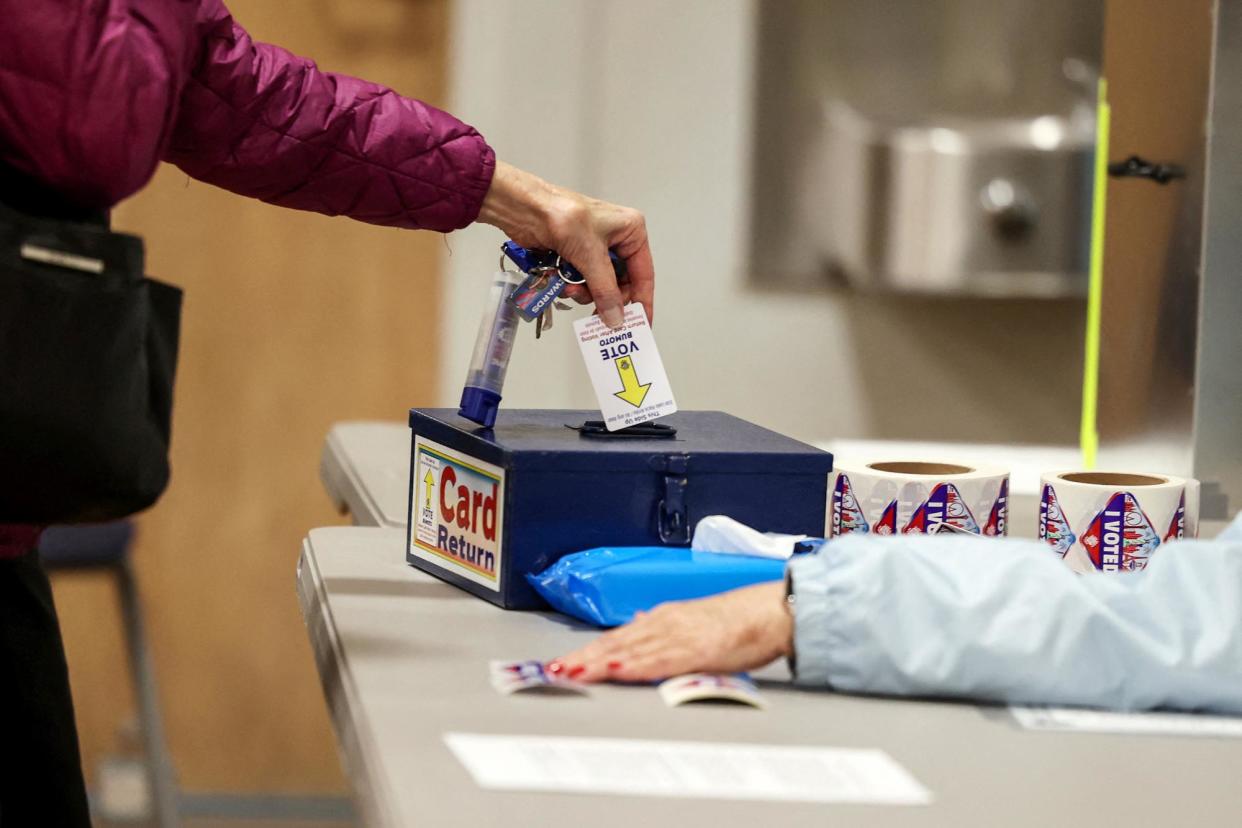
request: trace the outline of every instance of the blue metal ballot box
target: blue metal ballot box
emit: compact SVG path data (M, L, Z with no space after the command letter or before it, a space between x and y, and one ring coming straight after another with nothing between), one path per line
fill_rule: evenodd
M409 563L506 609L529 609L546 607L523 576L545 569L563 555L598 546L688 545L694 525L705 516L722 513L761 530L822 536L824 532L828 475L832 468L831 454L719 411L680 412L659 421L677 432L672 436L623 436L592 433L580 428L599 411L549 410L504 410L493 429L482 428L449 409L411 409L409 421L413 434L406 557Z

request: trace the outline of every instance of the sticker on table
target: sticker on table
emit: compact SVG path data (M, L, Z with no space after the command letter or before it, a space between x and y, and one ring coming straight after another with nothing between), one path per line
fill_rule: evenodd
M675 413L677 406L648 321L641 305L632 303L625 307L624 326L618 330L609 329L598 316L585 317L574 323L575 332L601 411L606 428L613 431Z
M1242 738L1242 717L1192 713L1145 712L1126 712L1073 708L1065 708L1015 705L1009 708L1016 721L1025 729L1067 732L1128 734L1137 735L1215 737Z
M689 742L628 739L445 733L444 742L482 789L591 793L615 795L827 803L861 803L883 805L923 805L932 802L932 794L883 750L716 742Z
M410 554L498 592L502 589L502 545L504 518L503 512L505 472L500 468L416 434L412 471L415 490L411 511Z
M659 693L668 706L673 707L692 702L730 702L765 709L767 705L755 684L746 676L731 674L693 673L668 679L659 685Z
M491 684L499 692L505 695L531 690L555 693L587 694L586 688L582 685L564 678L551 675L546 671L542 662L537 660L509 661L490 661L489 668Z

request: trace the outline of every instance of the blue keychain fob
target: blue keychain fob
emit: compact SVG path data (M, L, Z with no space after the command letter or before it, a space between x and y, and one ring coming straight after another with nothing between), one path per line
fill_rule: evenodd
M510 298L519 315L527 321L532 321L542 314L561 293L566 285L565 280L554 271L540 269L527 275L520 285L514 290Z

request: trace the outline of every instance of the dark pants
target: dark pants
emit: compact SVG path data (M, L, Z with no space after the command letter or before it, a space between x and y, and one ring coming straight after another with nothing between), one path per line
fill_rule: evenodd
M33 553L14 559L0 559L0 828L54 827L59 828L89 828L90 822L66 663L59 626L48 579Z

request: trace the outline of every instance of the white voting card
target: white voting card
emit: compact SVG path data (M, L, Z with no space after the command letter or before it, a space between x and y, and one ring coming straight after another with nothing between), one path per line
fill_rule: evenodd
M883 750L704 742L446 733L444 741L480 787L488 789L554 791L619 795L897 805L929 804L933 796Z
M1218 737L1242 737L1242 717L1222 716L1204 714L1148 712L1136 713L1085 709L1025 706L1010 706L1010 711L1022 727L1031 730L1049 730L1067 732L1102 733L1145 735Z
M609 329L598 316L585 317L574 323L575 332L601 411L606 428L611 432L675 413L677 408L651 329L641 304L631 303L625 307L624 324L620 330Z

